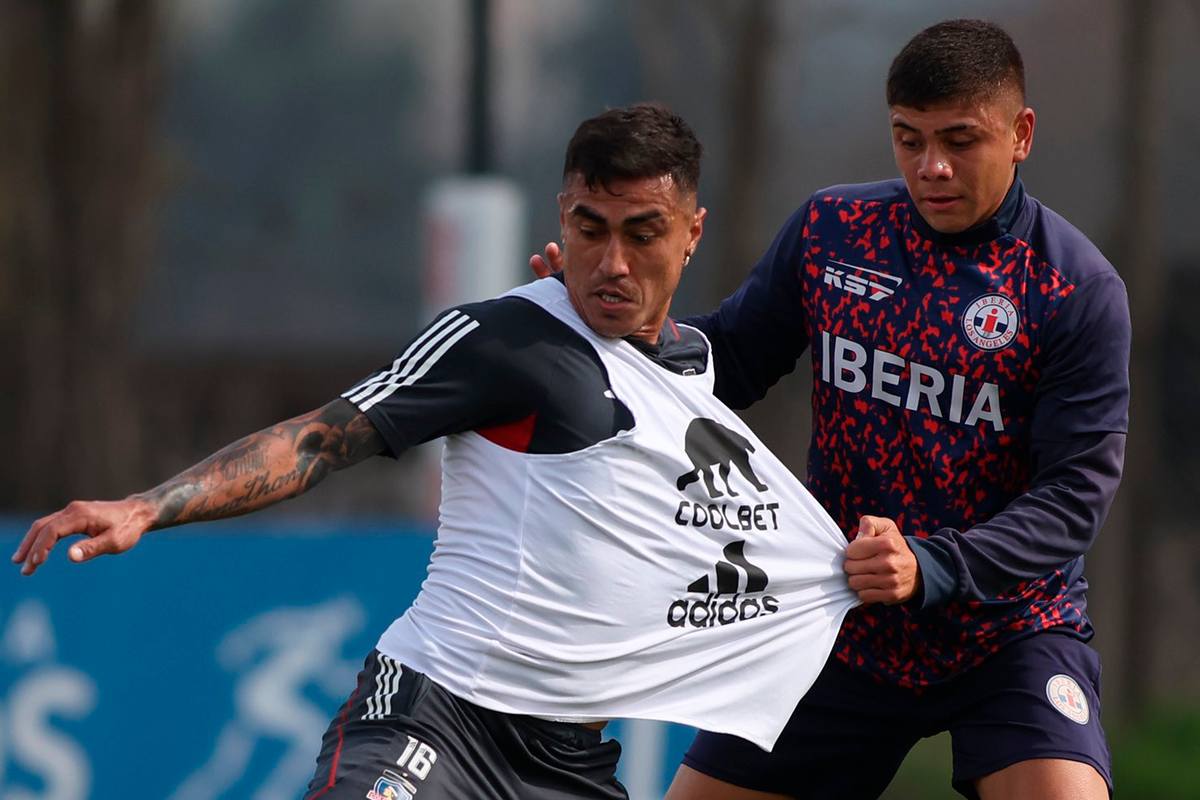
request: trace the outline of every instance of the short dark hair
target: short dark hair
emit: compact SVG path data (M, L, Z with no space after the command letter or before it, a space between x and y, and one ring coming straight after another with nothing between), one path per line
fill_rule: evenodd
M947 102L990 101L1010 91L1025 103L1024 65L1019 50L1009 35L999 25L981 20L956 19L942 22L924 29L910 40L892 62L887 79L887 102L889 106L903 106L920 109Z
M680 190L686 193L698 191L702 146L687 123L662 103L650 102L605 111L580 123L567 148L563 172L564 183L574 174L579 174L591 190L600 186L609 191L612 181L669 175Z

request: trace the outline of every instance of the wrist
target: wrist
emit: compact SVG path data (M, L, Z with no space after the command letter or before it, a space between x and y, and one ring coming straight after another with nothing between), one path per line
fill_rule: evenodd
M124 502L130 504L130 522L135 524L144 531L154 530L174 524L166 513L167 504L169 495L158 490L150 490L145 492L130 495Z
M957 582L957 569L950 554L939 547L931 539L924 539L914 536L906 536L905 540L916 558L917 564L917 589L910 601L916 606L923 609L942 604L951 599L954 594Z

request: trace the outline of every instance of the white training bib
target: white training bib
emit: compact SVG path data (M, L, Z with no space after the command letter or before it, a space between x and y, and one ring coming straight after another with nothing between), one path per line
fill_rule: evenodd
M635 427L576 453L545 455L514 452L471 432L447 437L443 465L443 488L438 537L426 580L414 605L383 634L378 650L420 671L462 699L493 710L581 722L614 718L658 719L736 735L770 750L794 708L824 666L845 613L858 603L842 569L846 538L812 496L732 411L712 396L712 366L699 375L675 375L624 341L596 335L576 314L560 281L546 278L509 292L536 303L584 337L600 356L616 397L631 410Z

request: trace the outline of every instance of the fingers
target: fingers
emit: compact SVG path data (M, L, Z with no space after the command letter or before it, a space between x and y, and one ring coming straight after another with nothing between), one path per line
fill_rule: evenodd
M856 538L870 538L876 536L876 527L875 522L878 518L867 516L861 516L857 536Z
M889 595L894 598L899 596L905 588L901 575L894 573L869 573L849 576L848 583L851 589L859 594L860 598L865 600L864 593L876 592L880 595ZM880 598L876 598L876 601L887 601Z
M886 559L877 559L854 562L847 561L844 567L849 588L865 603L879 602L889 604L905 602L914 597L921 586L920 572L916 565L915 558L910 561L900 555Z
M544 278L562 270L563 260L561 248L556 242L550 242L545 246L543 254L536 254L530 258L530 267L538 278Z
M850 578L849 583L851 588L863 604L880 603L887 605L893 605L907 602L915 597L921 585L919 581L912 583L897 576L895 581L876 581L877 576L863 576L859 578Z
M918 579L916 559L893 519L863 515L860 520L857 536L847 546L843 568L847 575L849 585L864 603L881 603L892 604L906 601L914 595Z
M146 527L135 512L139 505L132 501L113 503L75 501L58 512L38 520L33 524L12 556L13 562L22 565L21 574L32 575L48 558L50 553L59 541L70 536L85 535L90 539L72 545L68 551L68 559L77 563L87 561L98 555L123 552L135 545Z
M119 544L116 537L112 531L108 531L85 541L74 544L68 549L68 556L72 562L81 563L92 559L99 555L119 553L128 548L122 548Z
M536 277L541 278L548 277L553 273L543 256L539 254L535 254L530 259L529 264Z
M893 519L867 515L863 515L860 519L858 537L867 538L889 535L900 535L900 530Z
M37 535L37 532L46 518L41 518L33 523L30 529L22 539L12 557L12 561L17 564L22 563L26 558L31 546Z
M560 272L563 267L563 254L560 245L556 242L549 242L544 249L544 255L551 268L555 272Z
M873 572L881 572L894 571L902 567L907 560L906 556L909 551L907 543L901 537L876 537L862 540L857 539L847 546L844 570L849 574L867 574Z
M850 588L864 604L879 603L890 605L904 602L910 598L913 593L908 585L899 574L875 574L849 576L848 583Z
M858 530L854 538L848 545L846 554L848 559L870 558L881 553L895 552L897 543L902 542L902 534L893 519L865 515L860 518Z
M906 599L897 590L869 589L856 592L863 605L879 604L888 605L896 605L905 602Z
M67 508L36 521L27 533L12 558L13 562L22 565L22 575L32 575L41 564L45 563L51 550L59 540L68 536L86 532L86 526L70 505Z
M857 538L848 544L846 550L847 562L853 562L891 556L901 553L908 548L902 536L883 536L877 535L866 538Z

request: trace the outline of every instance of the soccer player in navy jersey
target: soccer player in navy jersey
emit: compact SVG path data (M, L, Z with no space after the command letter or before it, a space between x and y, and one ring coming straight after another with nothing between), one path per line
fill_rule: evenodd
M668 794L669 800L856 800L879 797L916 741L947 730L953 739L953 786L966 797L999 800L1109 797L1111 759L1099 719L1099 664L1086 611L1083 559L1107 513L1121 474L1127 424L1130 327L1125 287L1111 265L1081 233L1026 192L1016 169L1030 154L1036 115L1025 103L1023 59L1001 27L977 20L952 20L923 29L897 55L887 77L887 103L899 180L831 187L812 196L793 214L744 283L714 314L692 320L713 342L717 395L736 408L754 403L809 350L814 379L808 486L852 538L844 570L865 605L848 614L833 654L770 754L731 736L699 733ZM548 269L558 255L553 244L534 263L535 271Z
M1124 286L1113 268L1080 232L1025 192L1016 170L1032 146L1036 115L1025 103L1023 64L1018 49L1002 28L979 20L952 20L922 30L894 59L886 83L894 154L902 179L819 191L793 215L741 288L699 325L713 340L718 395L737 408L753 403L809 349L815 381L808 486L838 522L857 531L844 567L865 605L848 615L833 655L770 755L729 736L701 733L686 757L669 798L871 798L879 796L916 740L947 730L953 738L954 787L968 798L999 799L1105 798L1111 791L1110 757L1099 718L1099 661L1086 643L1094 633L1086 614L1083 560L1107 513L1121 474L1127 424L1130 327Z

